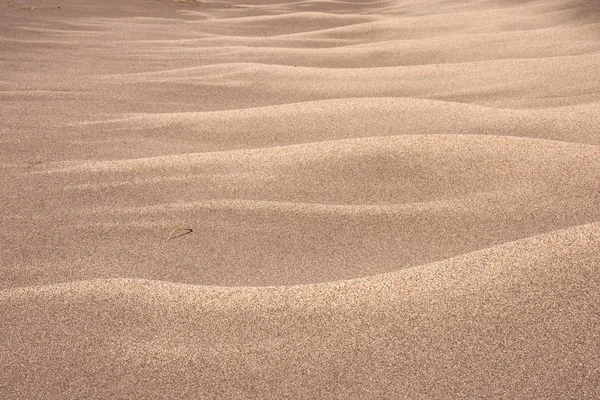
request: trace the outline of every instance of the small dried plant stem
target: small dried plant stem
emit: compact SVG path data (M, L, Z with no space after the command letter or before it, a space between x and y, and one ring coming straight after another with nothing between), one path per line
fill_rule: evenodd
M173 238L179 237L190 233L193 232L193 229L189 228L175 228L177 229L173 229L169 234L167 240L171 240ZM173 235L177 232L182 232L184 233L175 236Z

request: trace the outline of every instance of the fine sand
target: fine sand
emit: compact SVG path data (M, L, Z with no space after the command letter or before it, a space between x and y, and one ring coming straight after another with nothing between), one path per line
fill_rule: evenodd
M0 0L0 399L367 399L600 398L600 2L593 0L222 0Z

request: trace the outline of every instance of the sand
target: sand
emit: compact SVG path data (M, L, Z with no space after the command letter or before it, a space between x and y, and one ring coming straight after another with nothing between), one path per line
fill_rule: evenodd
M0 399L317 399L600 398L600 3L594 0L400 0L394 1L274 0L176 1L164 0L17 0L0 2L0 358Z

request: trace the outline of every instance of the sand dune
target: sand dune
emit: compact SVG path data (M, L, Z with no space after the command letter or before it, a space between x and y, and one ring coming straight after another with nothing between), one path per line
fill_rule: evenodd
M600 398L600 54L600 4L590 0L315 1L17 0L0 3L0 361L0 399L162 398L369 398Z
M134 280L95 280L4 291L0 294L1 312L5 342L29 344L16 351L2 351L12 368L2 374L7 382L20 382L22 386L13 392L31 398L43 393L49 396L92 397L314 397L401 398L462 396L580 398L597 398L600 376L598 366L598 291L600 252L600 225L595 223L515 242L426 266L357 280L291 287L248 288L203 287Z
M201 284L239 285L292 284L352 278L404 268L567 226L595 221L599 219L600 152L597 146L527 138L474 135L435 135L431 134L359 138L247 150L211 152L114 161L72 162L40 165L24 174L18 184L21 196L5 201L14 216L24 212L23 198L44 189L45 197L31 204L30 220L17 219L21 225L38 232L25 240L8 231L5 240L15 243L13 248L49 248L59 259L70 258L79 266L74 270L61 268L53 275L39 274L57 261L36 259L36 267L21 253L6 256L14 261L6 266L7 286L88 279L105 273L117 278L124 263L134 268L132 276ZM166 247L159 238L169 226L195 228L196 233L178 245ZM33 211L41 206L47 210L43 215ZM131 260L131 252L140 256ZM89 254L91 242L95 250Z

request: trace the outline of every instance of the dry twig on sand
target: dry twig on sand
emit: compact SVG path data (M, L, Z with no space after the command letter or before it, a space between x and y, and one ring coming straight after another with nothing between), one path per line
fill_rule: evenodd
M193 232L193 229L189 228L177 228L173 230L172 230L168 236L167 240L171 240L173 238L179 237L190 233ZM174 236L174 234L177 232L181 232L183 233Z

